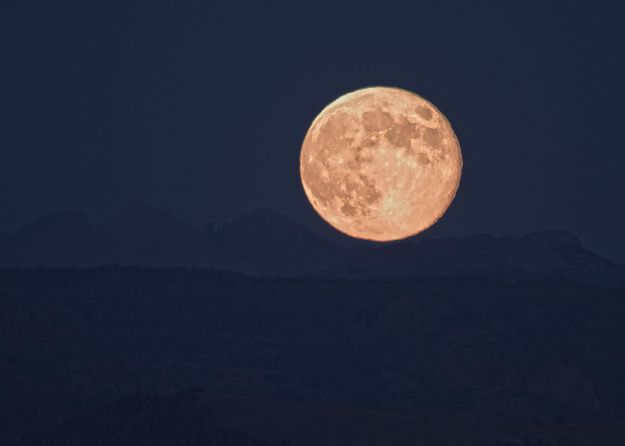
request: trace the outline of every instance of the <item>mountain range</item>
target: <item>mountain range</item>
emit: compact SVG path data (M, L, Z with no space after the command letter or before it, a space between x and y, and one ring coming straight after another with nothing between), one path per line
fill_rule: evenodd
M201 231L191 227L167 211L134 202L111 217L96 224L77 211L60 211L34 221L12 234L0 234L0 267L61 266L89 267L103 265L129 265L163 267L199 267L232 270L254 275L312 275L362 277L474 275L492 275L514 278L548 274L601 282L605 284L622 284L625 277L625 266L610 261L586 249L576 237L564 231L543 231L520 236L497 237L490 235L414 240L349 248L328 240L276 211L265 208L218 225L208 223Z

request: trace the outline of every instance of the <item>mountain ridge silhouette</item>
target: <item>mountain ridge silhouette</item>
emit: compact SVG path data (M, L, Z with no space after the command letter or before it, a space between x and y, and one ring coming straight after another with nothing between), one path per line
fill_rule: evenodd
M217 225L208 223L201 229L193 228L168 211L134 201L107 219L94 223L78 211L62 210L35 220L11 234L0 234L0 267L63 266L90 267L111 264L161 267L198 267L231 270L253 275L309 275L363 277L380 276L509 275L513 277L535 274L555 273L569 277L588 276L597 281L620 282L625 275L625 266L608 260L585 248L576 236L562 230L545 230L517 236L497 236L482 234L460 237L410 239L393 243L346 247L330 240L270 208L262 208Z

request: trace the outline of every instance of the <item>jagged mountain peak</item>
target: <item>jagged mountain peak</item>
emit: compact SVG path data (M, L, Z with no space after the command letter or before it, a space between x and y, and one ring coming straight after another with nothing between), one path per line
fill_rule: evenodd
M403 276L410 275L427 276L488 275L503 277L513 276L517 277L535 274L556 274L572 277L576 276L582 280L600 276L609 281L616 280L623 270L622 265L617 265L584 248L579 239L564 231L541 231L518 236L494 236L485 234L437 239L424 239L414 242L402 242L397 244L357 248L344 260L338 270L352 275L367 276Z
M94 226L81 212L68 210L57 212L36 220L12 235L0 235L0 259L4 265L97 265L114 263L159 266L212 266L258 274L285 275L319 272L341 275L381 276L483 274L498 275L525 271L535 275L555 271L568 271L570 275L618 275L623 268L584 248L580 240L568 232L556 230L540 231L517 236L496 236L485 234L437 239L408 240L386 244L370 244L349 248L334 243L272 208L261 208L215 226L208 224L203 231L196 230L168 211L134 201L109 218Z
M303 230L307 230L293 220L282 213L268 207L263 207L248 213L243 213L228 222L224 222L223 226L232 226L245 224L260 225L275 227L278 225L283 226L288 226Z
M176 221L182 223L174 214L166 210L148 205L139 201L133 201L112 216L109 220L120 220L127 219L131 220L136 219L146 219Z
M269 208L262 208L248 214L244 214L216 229L214 234L217 239L240 256L253 263L262 271L269 273L288 273L308 271L335 261L344 255L344 249L305 227L279 212Z
M12 256L20 259L18 264L57 265L77 264L77 259L86 248L93 232L93 225L82 213L72 210L63 210L40 218L23 227L10 237L11 250L19 255Z
M89 230L92 225L85 215L75 210L62 210L37 219L19 229L14 235L17 238L29 237L35 235L61 231L69 232Z
M94 241L83 259L86 265L111 264L184 267L194 266L213 267L246 271L249 269L218 242L212 238L188 225L173 214L166 210L150 206L138 201L134 201L111 217L96 226Z
M565 245L581 247L582 245L581 241L577 237L566 231L560 230L544 230L526 234L520 237L521 241L526 242L542 243L550 246Z

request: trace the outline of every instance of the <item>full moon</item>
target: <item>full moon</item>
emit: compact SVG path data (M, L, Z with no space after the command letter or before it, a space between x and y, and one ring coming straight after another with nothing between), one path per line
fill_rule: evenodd
M448 120L434 105L416 94L399 88L383 87L371 87L358 90L341 96L322 110L312 123L303 142L300 157L300 174L305 193L317 213L334 228L352 237L377 241L389 241L403 239L420 233L440 219L451 203L459 186L462 168L462 157L459 142Z

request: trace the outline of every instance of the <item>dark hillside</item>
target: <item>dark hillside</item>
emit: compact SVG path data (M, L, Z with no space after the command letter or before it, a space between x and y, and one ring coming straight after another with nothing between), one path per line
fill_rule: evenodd
M210 393L327 403L432 416L460 414L507 417L551 423L586 421L622 417L625 413L625 355L625 292L621 289L609 289L553 278L512 281L487 277L452 277L433 279L371 279L292 278L254 279L238 274L207 270L120 268L80 269L17 269L0 271L0 393L7 408L0 418L0 430L7 438L37 430L107 405L118 398L138 391L171 392L201 384Z

